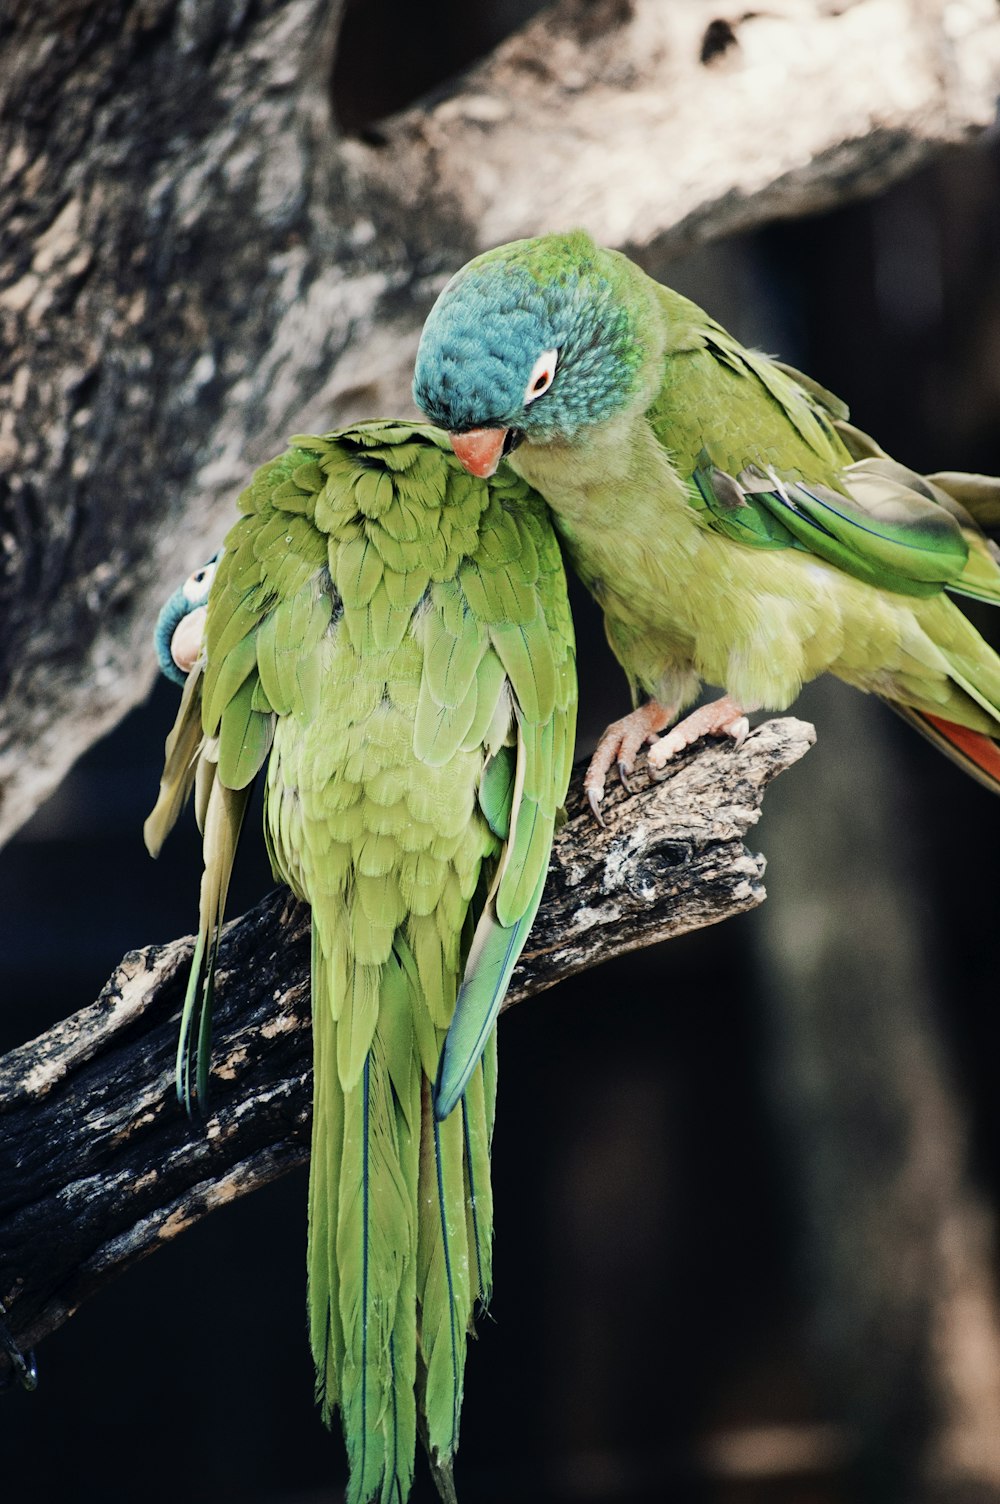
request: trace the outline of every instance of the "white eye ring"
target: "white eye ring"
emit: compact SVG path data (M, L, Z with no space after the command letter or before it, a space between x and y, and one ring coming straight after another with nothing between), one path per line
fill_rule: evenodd
M554 348L541 353L535 362L528 380L523 399L526 406L546 392L551 385L555 375L559 351Z
M186 600L192 605L200 603L206 599L216 571L216 562L211 562L194 571L183 586L183 594Z

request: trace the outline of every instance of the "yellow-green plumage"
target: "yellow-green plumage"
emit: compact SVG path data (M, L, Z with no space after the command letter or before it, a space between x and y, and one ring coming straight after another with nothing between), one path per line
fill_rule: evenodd
M582 434L574 445L521 445L510 463L549 499L576 566L607 614L608 636L635 689L678 709L691 701L703 681L722 686L741 704L780 709L790 704L803 684L825 670L866 689L994 735L1000 730L1000 664L941 587L962 588L947 559L927 598L878 584L878 559L871 579L862 579L804 547L741 544L722 532L690 483L702 456L731 477L754 465L788 483L799 480L850 493L867 462L854 460L831 412L806 388L767 359L743 351L692 304L665 289L657 289L671 346L662 363L663 385L651 405ZM1000 598L1000 568L979 546L962 555L983 570ZM980 680L981 699L967 690L973 679ZM900 489L886 476L884 492Z
M547 866L555 815L569 780L575 708L572 634L558 549L541 501L513 475L488 484L466 476L434 429L383 422L292 441L290 452L260 469L244 494L209 597L203 682L187 698L204 709L201 760L212 764L217 786L244 785L267 760L265 828L274 870L312 907L314 1086L308 1265L310 1335L323 1413L340 1406L350 1465L349 1501L403 1501L409 1492L418 1428L445 1496L458 1437L466 1339L475 1306L490 1293L492 1226L489 1155L495 1097L495 979L464 966L477 928L524 939ZM435 1117L434 1086L464 967L466 1009L486 1021L457 1111ZM212 952L225 886L203 910L204 952ZM177 812L176 788L168 787L152 819L154 841ZM531 765L531 780L506 777L511 762ZM499 873L500 916L490 887ZM498 835L497 788L505 824ZM189 728L176 741L190 751Z
M454 435L516 433L521 440L506 462L546 497L572 562L603 608L610 644L628 674L635 700L651 696L674 715L695 697L703 681L723 687L740 707L780 709L790 704L804 682L827 670L890 701L910 717L943 720L995 740L1000 734L1000 662L944 592L1000 602L1000 554L978 529L998 521L1000 480L946 473L924 478L896 463L848 421L845 406L811 379L741 345L696 305L650 279L623 255L598 248L583 231L515 243L484 254L455 276L431 312L419 347L414 392L419 406ZM546 350L549 385L536 397L525 383ZM1000 756L988 746L982 751L987 782L1000 787Z

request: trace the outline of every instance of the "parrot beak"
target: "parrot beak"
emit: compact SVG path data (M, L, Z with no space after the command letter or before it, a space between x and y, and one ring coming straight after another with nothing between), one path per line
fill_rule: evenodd
M207 609L203 606L192 611L183 618L174 632L170 642L170 654L178 669L185 673L189 673L201 653Z
M479 428L463 433L449 433L449 438L453 451L467 472L478 478L488 478L496 472L500 460L508 450L507 441L509 430L505 428Z

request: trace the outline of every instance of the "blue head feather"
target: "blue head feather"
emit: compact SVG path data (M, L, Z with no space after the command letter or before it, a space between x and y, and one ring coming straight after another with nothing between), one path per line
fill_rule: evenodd
M177 684L183 685L187 676L174 664L170 651L170 645L175 629L192 608L184 596L183 588L178 588L163 606L158 617L154 634L154 640L158 661L163 674Z
M611 258L581 232L512 243L469 263L447 284L427 318L418 350L413 388L414 402L432 421L451 432L503 427L521 430L530 440L573 439L586 427L605 420L624 407L636 386L641 350L635 311L608 274ZM526 388L537 358L550 349L558 350L558 362L551 386L541 397L525 404Z
M181 621L191 612L206 604L215 571L215 565L222 553L220 549L210 561L191 574L182 586L173 593L160 611L154 632L154 644L160 668L164 675L179 685L184 685L187 676L174 661L171 651L172 638Z

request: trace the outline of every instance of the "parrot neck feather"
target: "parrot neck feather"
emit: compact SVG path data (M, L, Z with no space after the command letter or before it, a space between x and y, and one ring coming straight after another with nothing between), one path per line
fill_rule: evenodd
M619 517L634 527L635 503L646 493L676 497L678 514L682 516L688 504L682 483L642 412L629 411L589 429L574 442L524 443L510 456L510 466L545 497L559 525L566 524L573 529L605 534L613 530Z

